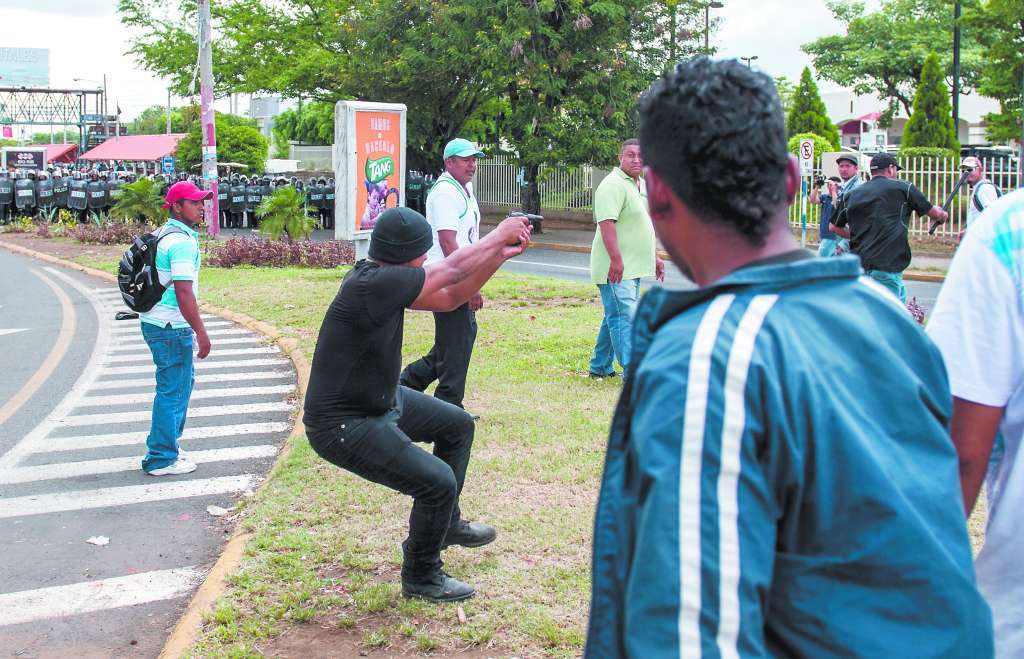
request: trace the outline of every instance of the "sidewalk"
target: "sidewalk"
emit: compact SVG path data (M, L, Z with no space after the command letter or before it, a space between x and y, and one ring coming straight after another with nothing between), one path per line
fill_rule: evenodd
M594 230L579 223L560 220L545 220L542 227L543 232L533 236L532 242L536 248L576 252L589 253L594 236ZM921 281L943 281L951 259L949 256L927 253L913 255L909 269L904 272L905 279ZM489 215L484 217L481 226L481 235L485 235L501 220L500 216ZM807 248L816 251L817 241L808 240ZM667 254L661 253L661 258L667 258ZM816 236L816 232L808 232L809 239L812 233Z

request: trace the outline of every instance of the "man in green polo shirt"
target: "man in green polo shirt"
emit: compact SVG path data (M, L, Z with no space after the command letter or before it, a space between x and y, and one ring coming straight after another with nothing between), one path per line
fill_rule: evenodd
M645 184L641 176L643 166L638 139L625 140L620 149L619 164L599 185L594 194L593 209L597 228L591 251L591 275L600 292L604 314L589 368L590 378L614 377L613 360L617 360L624 370L628 367L631 348L630 338L633 313L639 296L640 278L656 276L659 281L664 280L664 264L656 255L654 230L648 213Z

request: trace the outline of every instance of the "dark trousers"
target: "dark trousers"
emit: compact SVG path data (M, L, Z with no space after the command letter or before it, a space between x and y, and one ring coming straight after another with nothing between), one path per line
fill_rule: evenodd
M321 430L306 428L313 449L326 460L368 480L391 488L414 499L409 525L409 534L403 545L402 580L416 582L425 581L442 566L440 555L442 543L449 528L461 520L459 501L468 465L475 427L471 416L459 408L421 393L399 386L394 409L381 416L344 418L337 428ZM428 453L411 442L433 443L433 454Z
M462 408L467 375L477 331L475 312L470 311L468 303L450 312L435 312L435 343L426 355L405 367L400 376L401 384L417 391L424 391L434 380L439 382L433 396Z

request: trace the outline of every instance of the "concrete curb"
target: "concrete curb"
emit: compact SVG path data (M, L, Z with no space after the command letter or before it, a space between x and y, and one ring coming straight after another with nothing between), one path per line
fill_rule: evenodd
M531 246L532 249L544 249L556 251L579 253L590 253L591 249L589 246L572 244L534 241ZM931 274L914 271L906 271L902 274L905 280L938 283L943 283L945 280L945 275ZM659 250L658 257L664 260L670 259L667 253Z
M239 523L216 561L193 596L185 612L175 625L160 654L159 659L178 659L195 642L203 621L203 613L212 610L214 603L226 591L226 577L240 565L245 547L252 534L241 532ZM290 359L296 371L298 383L295 421L291 432L269 473L257 489L264 487L275 475L292 447L294 439L305 434L301 423L302 405L310 374L310 364L303 351L299 348L297 340L285 337L276 327L243 314L201 302L200 309L241 325L275 342ZM116 284L117 278L111 273L0 240L0 247L21 255L76 270Z

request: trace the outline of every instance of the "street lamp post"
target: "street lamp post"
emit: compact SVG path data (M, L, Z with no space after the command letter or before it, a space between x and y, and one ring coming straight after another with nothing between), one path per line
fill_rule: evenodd
M706 55L709 51L709 28L710 14L709 16L710 9L720 9L724 7L723 3L716 0L708 3L705 6L705 14L704 49Z
M101 112L103 117L103 135L105 139L107 135L107 81L105 72L102 77L102 83L96 80L81 78L73 78L73 81L80 82L90 82L98 85L102 85L103 95Z
M759 56L755 55L754 56L746 57L740 57L739 59L746 62L749 70L750 67L751 69L751 61L759 59Z

